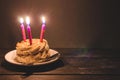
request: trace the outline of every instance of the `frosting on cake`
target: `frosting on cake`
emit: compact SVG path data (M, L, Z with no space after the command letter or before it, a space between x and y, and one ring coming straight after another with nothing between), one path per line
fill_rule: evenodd
M32 39L32 45L29 44L29 40L27 38L26 42L24 41L18 42L16 45L16 50L17 58L16 56L15 61L19 62L20 63L26 64L26 65L30 64L37 63L45 61L46 58L48 58L50 54L48 53L49 49L49 46L47 40L43 39L43 42L40 42L40 39Z

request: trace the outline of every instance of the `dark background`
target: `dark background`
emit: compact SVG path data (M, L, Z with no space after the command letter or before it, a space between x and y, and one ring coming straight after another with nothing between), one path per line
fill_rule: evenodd
M116 0L0 0L0 48L15 48L16 43L22 39L21 35L20 26L18 19L21 15L21 17L25 17L26 15L30 16L31 22L32 34L34 38L39 38L40 31L41 27L41 23L40 16L44 15L46 17L47 21L47 29L46 27L45 37L48 41L51 48L119 48L120 42L120 35L119 37L120 31L120 27L119 23L120 19L119 6L119 2Z

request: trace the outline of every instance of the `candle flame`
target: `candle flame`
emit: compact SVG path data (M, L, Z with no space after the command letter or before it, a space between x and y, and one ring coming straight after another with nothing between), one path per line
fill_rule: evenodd
M23 23L24 21L24 19L22 18L20 18L20 23Z
M45 17L43 15L42 19L42 23L43 23L47 22L45 21Z
M30 19L27 15L26 20L26 24L30 24Z

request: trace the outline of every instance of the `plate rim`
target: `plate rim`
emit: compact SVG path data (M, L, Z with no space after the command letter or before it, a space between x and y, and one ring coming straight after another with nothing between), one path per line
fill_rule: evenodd
M4 57L7 62L11 63L11 64L20 65L20 66L39 66L39 65L46 65L46 64L49 64L52 63L56 61L60 58L60 53L57 51L53 49L49 49L49 52L50 50L56 52L56 54L59 54L54 59L50 59L50 60L41 63L33 63L32 65L26 65L18 62L16 62L12 59L12 61L7 58L10 54L14 55L13 58L17 57L14 54L15 54L16 50L15 49L8 52L5 55ZM10 57L11 57L11 56ZM12 62L13 61L13 62Z

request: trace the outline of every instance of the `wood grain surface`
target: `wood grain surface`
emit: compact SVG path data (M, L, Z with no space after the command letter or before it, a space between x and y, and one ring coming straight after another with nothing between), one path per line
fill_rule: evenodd
M53 63L45 65L39 66L34 66L28 67L11 64L4 60L4 56L8 50L6 49L1 49L0 54L0 80L16 80L14 79L21 80L42 80L62 80L81 80L79 79L86 80L97 80L95 79L102 80L116 80L120 79L120 68L119 70L120 64L120 56L119 54L120 50L118 49L94 49L76 48L57 48L55 49L61 53L61 56L59 60Z

